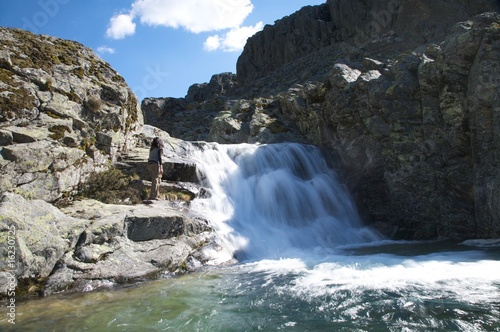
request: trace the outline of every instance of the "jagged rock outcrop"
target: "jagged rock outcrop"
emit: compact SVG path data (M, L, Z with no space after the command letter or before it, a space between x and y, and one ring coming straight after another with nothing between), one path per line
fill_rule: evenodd
M247 85L290 62L301 58L315 51L335 43L336 39L336 25L332 20L328 5L324 4L319 6L307 6L301 9L297 13L276 21L274 25L266 25L263 30L248 39L243 51L237 62L237 80L240 85ZM303 73L294 72L295 80L304 80ZM276 81L283 81L281 77Z
M27 197L38 198L51 202L73 191L91 172L107 168L110 162L115 162L121 153L135 146L143 121L143 117L137 99L120 75L90 49L78 43L15 29L0 28L0 175L0 192L15 191Z
M188 92L185 98L188 102L201 102L221 96L230 95L236 87L237 85L236 75L232 73L220 73L212 76L210 82L206 83L198 84L194 84L189 87Z
M145 123L150 123L168 132L171 136L185 140L192 141L203 141L208 139L210 128L206 125L211 123L221 108L224 107L224 100L227 96L231 96L237 88L236 79L236 75L231 73L223 73L221 74L213 75L209 83L199 84L193 84L189 89L185 98L145 98L142 102L141 107L144 113ZM208 100L212 102L205 102Z
M237 99L231 99L227 97L209 99L201 103L189 103L183 98L147 98L142 101L142 108L145 114L145 121L166 130L174 136L186 141L215 141L220 143L229 144L245 142L250 143L272 143L289 141L306 143L306 139L295 122L281 116L281 109L280 102L273 98Z
M450 1L442 0L421 0L417 1L403 0L363 1L339 0L327 0L325 4L318 6L306 6L296 13L275 22L274 26L267 26L261 31L249 38L237 63L237 79L239 84L250 88L260 79L265 78L260 84L272 82L279 83L276 87L283 89L283 83L290 84L303 82L308 79L315 79L325 74L325 68L331 67L336 59L343 58L353 60L378 53L394 56L401 52L414 49L425 44L443 40L449 30L455 23L466 20L475 15L485 12L499 9L500 5L494 0L471 1L467 0ZM268 94L273 86L269 83L265 89ZM284 65L294 62L292 71ZM270 76L279 75L279 80ZM316 53L322 49L322 56Z
M0 260L0 279L4 286L14 273L19 296L23 292L33 293L34 289L45 295L68 290L85 291L157 276L176 271L185 271L206 262L211 257L203 251L212 240L211 230L206 221L200 218L189 218L170 208L166 202L158 202L152 205L108 205L92 200L79 201L61 210L42 200L27 200L16 194L5 193L0 199L0 227L1 257L7 257L8 239L6 230L14 229L15 246L16 248L12 265L8 261ZM5 295L6 291L0 288L0 296Z

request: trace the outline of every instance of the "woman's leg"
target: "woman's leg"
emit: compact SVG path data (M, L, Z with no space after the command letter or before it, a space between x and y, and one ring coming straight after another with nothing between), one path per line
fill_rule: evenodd
M148 164L148 168L150 172L152 177L151 184L151 188L150 199L158 199L159 187L161 179L158 164Z

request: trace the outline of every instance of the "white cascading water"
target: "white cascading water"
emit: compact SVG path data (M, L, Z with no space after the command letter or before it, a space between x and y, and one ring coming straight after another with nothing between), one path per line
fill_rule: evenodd
M222 145L210 142L193 153L204 185L210 190L210 197L196 199L192 205L192 209L202 212L210 219L229 254L240 260L272 259L286 257L300 253L334 248L339 245L369 242L381 239L377 233L363 226L351 198L334 171L328 166L319 149L313 146L290 143L263 145L240 144L236 145Z

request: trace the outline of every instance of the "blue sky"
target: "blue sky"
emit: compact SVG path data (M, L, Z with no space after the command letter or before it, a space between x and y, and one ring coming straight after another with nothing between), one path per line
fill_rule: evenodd
M262 29L266 24L270 24L308 5L320 5L327 0L1 0L0 5L0 26L20 28L34 32L77 41L93 49L122 75L141 101L144 97L184 97L192 84L208 82L213 74L236 71L236 61L241 52L247 37Z

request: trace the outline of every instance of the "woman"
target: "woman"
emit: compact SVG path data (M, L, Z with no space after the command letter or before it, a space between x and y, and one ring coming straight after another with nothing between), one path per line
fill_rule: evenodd
M155 137L152 142L150 149L149 157L148 162L148 168L151 174L152 178L152 184L151 189L150 200L157 200L158 198L159 188L163 172L162 162L163 144L159 138Z

